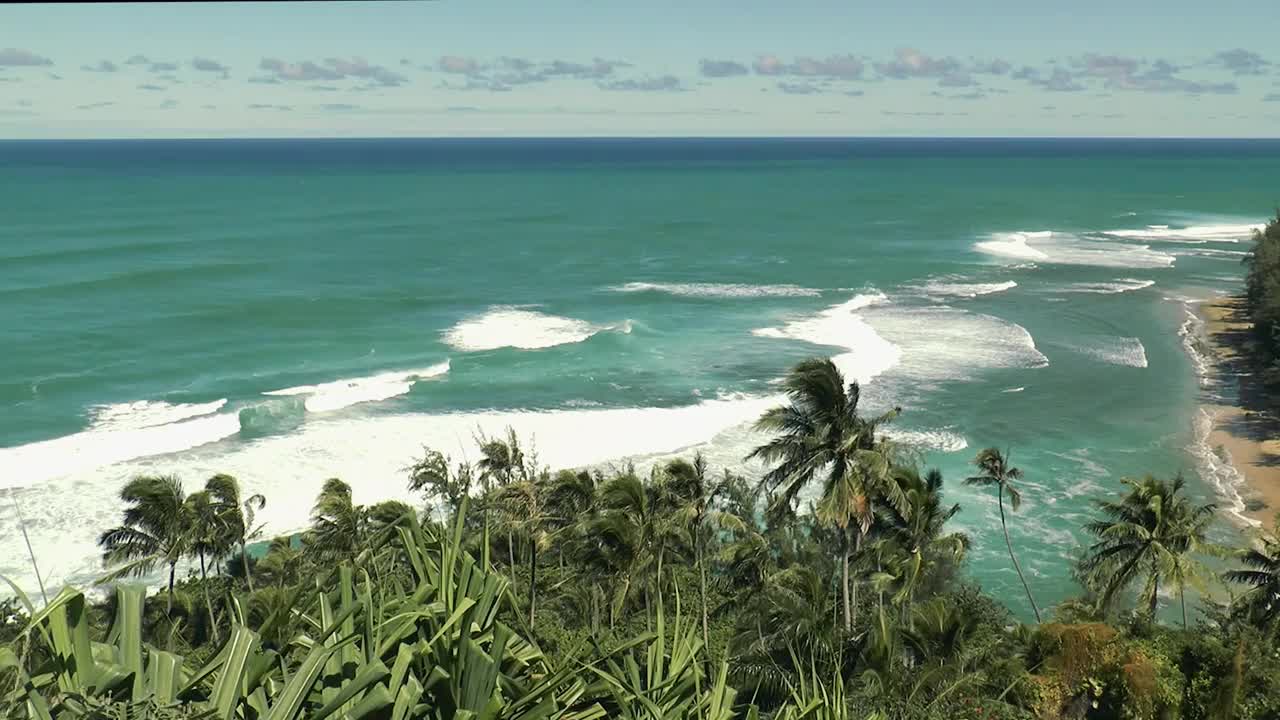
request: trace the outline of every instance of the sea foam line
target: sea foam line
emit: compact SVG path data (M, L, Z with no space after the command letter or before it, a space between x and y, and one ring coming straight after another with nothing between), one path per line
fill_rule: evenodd
M450 360L419 370L389 372L366 377L346 379L315 385L306 385L264 392L268 396L307 396L304 405L308 412L325 412L343 408L359 403L381 401L408 393L417 381L439 376L449 372Z
M1177 242L1193 242L1197 243L1212 242L1237 243L1250 238L1254 231L1263 230L1264 224L1217 224L1215 225L1192 226L1181 228L1172 228L1167 225L1150 225L1143 229L1121 229L1104 231L1104 234L1122 238Z
M816 345L842 348L848 351L832 356L832 361L848 379L864 383L898 364L902 357L901 349L878 334L857 311L887 301L887 297L878 291L873 293L860 294L843 303L828 308L810 317L789 321L781 327L757 328L751 333L759 337L800 340Z
M1128 268L1170 268L1176 259L1173 255L1155 250L1146 245L1136 245L1085 238L1072 233L1049 231L1017 231L992 233L987 240L975 243L974 249L986 254L1018 260L1060 264Z
M1011 280L1002 282L984 283L949 282L937 280L930 280L920 288L927 294L937 296L970 298L1007 291L1018 286L1017 282Z
M653 292L683 297L708 298L802 297L816 297L822 294L821 290L789 284L765 285L726 283L670 283L630 282L623 285L610 287L612 292L631 293Z

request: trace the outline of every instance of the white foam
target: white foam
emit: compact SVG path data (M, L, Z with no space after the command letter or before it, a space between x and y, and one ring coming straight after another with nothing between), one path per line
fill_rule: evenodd
M1245 251L1227 250L1215 248L1199 247L1193 249L1181 250L1176 250L1171 253L1176 256L1183 256L1206 257L1228 259L1239 259L1249 254Z
M1208 409L1202 407L1198 411L1193 424L1194 438L1190 451L1198 459L1200 476L1213 486L1219 496L1229 504L1227 510L1239 522L1245 525L1257 527L1262 523L1245 515L1246 507L1240 492L1245 483L1245 478L1232 461L1229 451L1224 447L1220 449L1221 454L1210 445L1210 440L1217 416Z
M1017 387L1013 387L1000 391L1003 393L1016 393L1025 391L1025 386L1018 386Z
M998 368L1037 368L1047 366L1049 361L1037 348L1031 334L1020 325L992 316L949 307L905 308L879 308L867 315L867 320L876 331L902 349L904 360L895 373L921 380L965 380L985 369Z
M127 461L191 449L232 436L239 431L239 419L235 413L222 413L173 423L143 427L98 428L62 437L9 448L0 449L0 487L26 486L61 476Z
M505 306L497 306L480 315L466 319L458 323L444 333L444 341L460 351L482 351L509 347L521 349L539 349L584 341L602 330L611 328L597 326L582 320L546 314L536 311ZM622 329L629 332L629 324Z
M1204 336L1205 324L1203 320L1194 310L1197 301L1185 298L1182 302L1184 313L1184 320L1178 331L1178 335L1195 371L1198 382L1202 387L1210 384L1211 352L1207 346L1207 341Z
M936 280L931 280L922 287L923 291L930 295L946 297L957 297L970 298L1007 291L1018 286L1015 281L1009 281L993 283L968 283L948 282Z
M897 364L903 356L899 347L881 337L866 321L858 311L888 300L883 293L859 294L846 302L826 309L813 316L788 322L780 328L771 327L752 330L753 334L760 337L799 340L817 345L841 348L847 351L833 356L832 360L847 379L865 383Z
M135 402L93 406L89 412L92 419L91 430L112 430L137 429L168 424L216 412L226 404L227 399L223 398L212 402L200 404L172 404L161 401L150 401L144 400Z
M1104 231L1107 235L1122 238L1172 242L1189 242L1196 243L1215 242L1234 243L1250 239L1253 233L1264 228L1263 224L1217 224L1177 228L1172 228L1167 225L1150 225L1143 229L1121 229Z
M967 439L960 434L947 430L910 430L891 427L885 432L889 438L898 442L948 453L961 451L968 447Z
M1127 278L1122 278L1111 282L1089 282L1073 284L1062 289L1063 292L1072 292L1106 294L1117 294L1144 289L1154 285L1156 281Z
M417 381L445 374L450 370L450 361L446 361L421 370L389 372L367 377L347 379L316 385L306 385L265 392L269 396L288 396L307 395L304 406L308 412L325 412L343 408L360 403L380 401L408 393Z
M665 283L631 282L620 286L610 287L611 291L627 293L654 292L684 297L711 298L799 297L814 297L822 295L820 290L788 284L767 285L709 283Z
M1080 338L1084 344L1071 348L1095 359L1110 364L1139 368L1147 368L1148 364L1145 348L1140 339L1133 337L1096 336Z
M1073 234L1048 231L992 233L991 239L975 243L974 248L983 253L1008 258L1058 264L1137 268L1163 268L1172 266L1175 261L1174 255L1152 250L1147 245L1133 245L1086 239Z

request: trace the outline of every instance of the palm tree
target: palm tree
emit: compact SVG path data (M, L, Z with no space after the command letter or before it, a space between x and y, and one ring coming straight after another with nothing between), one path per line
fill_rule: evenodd
M727 489L732 476L726 474L724 482L714 483L708 480L705 460L699 452L691 463L679 459L669 462L663 470L662 489L676 507L675 515L691 536L699 582L703 644L709 650L709 622L708 618L706 557L708 544L722 531L743 532L746 528L744 520L725 509L717 507L719 498Z
M1147 612L1154 617L1158 604L1158 592L1162 580L1174 583L1180 593L1184 628L1186 624L1185 586L1189 583L1200 586L1205 573L1193 555L1200 553L1216 553L1217 549L1205 538L1216 507L1212 504L1193 506L1181 493L1186 484L1181 475L1167 482L1148 475L1141 480L1127 479L1121 481L1132 489L1119 501L1094 501L1105 517L1085 526L1097 539L1080 565L1081 574L1094 588L1101 590L1099 609L1106 611L1117 593L1145 574L1146 580L1139 599L1147 604Z
M354 560L363 541L363 533L365 524L363 508L353 503L351 487L337 477L326 480L312 510L312 525L306 541L306 549L321 563L346 559Z
M222 554L226 548L227 531L224 525L225 518L219 514L218 509L208 491L200 491L186 497L186 505L191 523L189 530L191 534L189 552L197 556L199 560L202 592L209 620L209 624L215 643L220 643L219 633L209 593L206 558L212 559Z
M123 524L102 533L97 543L103 548L103 561L106 566L128 563L107 576L113 578L123 574L144 575L161 562L169 567L167 612L172 610L176 563L187 554L190 543L188 529L190 525L189 510L181 480L174 476L139 476L127 483L121 491L120 497L127 505L123 517Z
M502 523L510 533L520 533L529 543L529 562L528 623L532 626L536 616L537 589L536 585L539 553L550 549L555 537L555 522L560 519L553 515L548 505L548 495L551 489L551 479L545 474L510 482L493 493L502 511Z
M872 503L878 497L904 513L908 512L904 495L892 478L892 453L887 441L876 437L877 430L900 414L898 408L871 419L858 416L860 388L857 382L848 382L830 359L811 359L799 363L783 382L791 404L770 409L756 422L756 430L775 434L774 438L748 455L774 465L760 480L759 487L777 495L769 511L774 517L792 507L796 497L821 473L822 491L817 510L820 519L839 528L842 540L841 559L845 631L852 630L852 606L849 574L851 525L857 523L856 546L857 551L873 520Z
M969 538L962 533L944 534L945 524L961 510L959 504L944 506L942 498L943 475L936 469L931 469L922 477L915 468L904 467L895 469L895 479L903 488L911 512L904 514L885 504L877 508L878 544L887 549L898 570L893 578L900 587L898 593L899 599L905 600L903 611L905 616L912 619L911 606L916 589L930 568L938 564L941 558L949 558L958 564L969 546Z
M465 462L457 464L455 472L450 470L450 458L435 450L424 448L424 454L409 467L409 488L416 492L422 492L426 496L430 511L435 512L435 502L443 502L450 519L457 513L464 499L468 497L474 480L471 466Z
M223 554L230 552L232 547L238 546L248 588L250 592L254 590L251 565L247 550L247 541L256 538L262 530L262 525L254 526L255 513L265 507L266 499L262 494L254 494L242 499L240 485L235 477L225 474L216 474L205 482L205 491L210 497L222 522L225 532L225 547L220 548Z
M1012 483L1024 477L1021 469L1011 466L1008 453L1002 453L998 448L988 447L979 452L973 462L981 474L965 479L966 484L997 488L998 504L1002 528L1011 561L1023 587L1036 619L1037 623L1041 623L1041 616L1015 555L1009 535L1004 507L1004 498L1008 494L1011 508L1015 513L1021 505L1021 494Z
M1226 572L1223 577L1229 581L1252 586L1246 595L1244 607L1258 627L1265 629L1280 621L1280 516L1278 514L1272 534L1261 538L1257 546L1240 550L1238 559L1246 567Z
M482 456L476 465L484 491L484 511L487 524L490 493L496 483L499 488L519 478L527 480L531 474L517 436L513 428L507 427L506 440L486 438L481 432L476 439ZM517 587L515 568L516 562L513 535L509 530L507 534L508 553L511 570L511 585L514 592Z

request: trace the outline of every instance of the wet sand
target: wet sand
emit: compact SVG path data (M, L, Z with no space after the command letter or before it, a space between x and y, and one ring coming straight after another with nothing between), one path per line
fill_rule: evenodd
M1226 297L1202 304L1201 311L1206 323L1205 331L1215 357L1214 379L1226 388L1235 387L1225 397L1236 401L1232 404L1208 404L1205 409L1214 414L1214 425L1209 437L1210 448L1225 449L1233 464L1243 477L1245 482L1240 494L1245 503L1245 516L1268 527L1280 509L1280 420L1273 411L1274 406L1258 379L1248 351L1253 341L1249 324L1243 312L1241 298Z

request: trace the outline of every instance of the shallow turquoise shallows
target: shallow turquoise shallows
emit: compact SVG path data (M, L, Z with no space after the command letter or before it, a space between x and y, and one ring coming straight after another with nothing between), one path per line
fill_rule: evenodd
M176 472L193 487L214 471L235 473L250 491L266 493L268 532L301 528L322 481L338 475L353 484L359 502L408 497L403 469L424 444L474 460L473 437L514 427L551 467L651 461L698 448L715 464L757 473L741 459L759 439L747 425L779 398L777 381L791 364L811 355L827 355L866 386L867 409L905 408L893 435L946 474L948 499L964 506L955 523L973 538L968 574L1025 613L999 528L994 496L961 484L976 450L999 444L1025 472L1024 503L1009 528L1033 588L1044 606L1070 595L1069 562L1080 550L1091 497L1116 490L1122 475L1186 471L1196 495L1222 504L1224 537L1236 492L1206 446L1191 301L1238 289L1248 233L1280 202L1280 141L878 140L641 140L0 142L0 486L15 488L38 559L53 582L90 580L100 572L94 538L118 519L120 483L138 473ZM0 573L35 587L8 498L0 515Z

